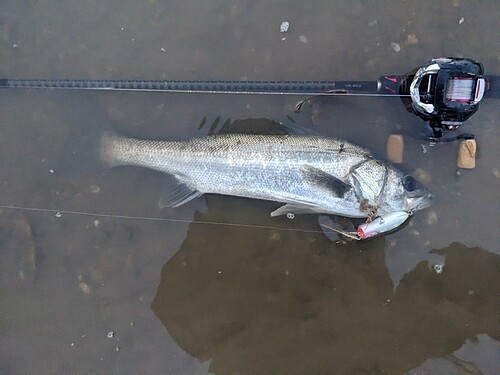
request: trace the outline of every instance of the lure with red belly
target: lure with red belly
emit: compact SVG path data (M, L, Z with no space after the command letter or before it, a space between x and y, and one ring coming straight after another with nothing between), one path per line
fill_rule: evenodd
M411 216L409 212L403 211L396 211L383 216L379 216L369 223L365 223L360 225L357 229L357 234L361 240L376 236L377 235L389 232L397 228L406 222L410 216Z

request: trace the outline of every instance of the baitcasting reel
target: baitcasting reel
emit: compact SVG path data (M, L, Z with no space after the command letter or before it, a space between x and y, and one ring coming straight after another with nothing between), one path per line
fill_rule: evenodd
M483 65L473 60L464 58L438 58L430 61L415 71L407 74L400 82L399 92L404 95L410 95L411 101L411 107L414 113L425 121L428 121L432 128L442 128L448 130L455 130L478 110L479 104L489 84L483 76Z

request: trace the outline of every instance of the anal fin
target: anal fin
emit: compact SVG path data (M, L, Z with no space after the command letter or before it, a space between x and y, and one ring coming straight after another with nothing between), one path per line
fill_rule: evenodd
M171 207L173 208L178 207L204 194L199 191L185 183L181 181L177 177L173 176L168 176L163 185L162 192L159 203L159 208Z

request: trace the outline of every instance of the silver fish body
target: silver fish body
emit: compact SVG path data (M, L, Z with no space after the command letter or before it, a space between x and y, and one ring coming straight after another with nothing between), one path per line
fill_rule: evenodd
M316 136L227 134L203 137L182 142L168 141L153 141L127 138L107 133L101 139L100 157L110 166L131 165L149 168L172 175L175 179L170 189L170 196L162 206L175 207L205 193L229 195L280 202L286 204L270 214L274 216L289 213L325 213L351 217L366 217L374 212L378 214L406 210L415 210L426 207L430 204L431 195L412 178L389 165L377 160L365 149L337 139Z

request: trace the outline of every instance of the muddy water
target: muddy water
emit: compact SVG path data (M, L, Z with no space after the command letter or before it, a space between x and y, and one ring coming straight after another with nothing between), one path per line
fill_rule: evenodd
M314 101L299 114L292 112L297 99L269 97L21 91L0 91L0 204L51 210L44 211L0 209L1 325L0 366L3 373L331 373L384 374L495 373L499 352L496 304L499 281L498 218L498 105L485 101L463 129L476 134L479 150L476 170L456 172L457 143L431 146L415 137L423 124L405 111L399 99L334 99ZM6 1L0 5L1 76L16 78L275 79L374 79L384 73L403 73L435 56L470 56L482 62L488 73L498 74L497 22L499 13L496 2L436 1L422 7L421 2L383 2L349 1L327 2L159 1L139 2L99 1ZM417 213L408 227L393 235L360 244L334 245L318 232L317 217L269 218L276 204L214 195L170 211L156 208L163 182L159 173L133 168L104 169L95 158L96 139L107 128L146 138L184 139L228 127L235 120L250 120L231 125L259 130L265 119L299 124L325 135L338 136L369 148L382 158L389 133L405 135L405 159L401 169L415 171L437 197L434 207ZM198 222L261 225L265 229L230 225L202 224ZM291 22L289 31L282 35L278 28L283 20ZM144 220L136 217L160 218L169 220ZM433 265L444 267L438 274Z

